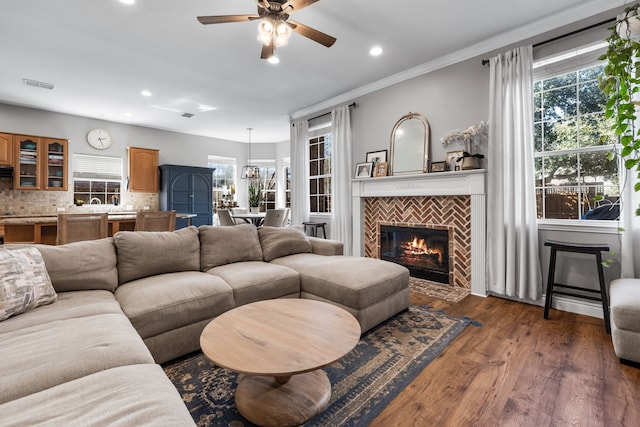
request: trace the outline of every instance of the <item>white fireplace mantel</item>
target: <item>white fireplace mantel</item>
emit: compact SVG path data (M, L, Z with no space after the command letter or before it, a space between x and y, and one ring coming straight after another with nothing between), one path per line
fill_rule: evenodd
M446 172L413 175L404 175L374 178L358 179L352 180L353 230L353 256L364 256L364 198L371 197L435 196L469 195L471 200L471 293L482 296L486 296L486 207L485 170L472 170L468 171Z

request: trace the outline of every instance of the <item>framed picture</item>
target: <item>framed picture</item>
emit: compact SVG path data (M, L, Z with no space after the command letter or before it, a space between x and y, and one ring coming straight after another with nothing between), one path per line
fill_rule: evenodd
M453 171L457 170L456 168L458 159L462 158L463 154L463 150L459 150L455 151L451 151L446 153L446 162L447 166L446 170L449 171Z
M373 168L373 163L371 162L365 162L363 163L357 163L355 173L355 178L366 178L371 177Z
M445 161L440 161L438 162L432 162L430 172L445 172L447 169L447 162Z
M366 158L366 162L370 162L373 163L374 167L380 162L387 162L387 155L388 151L386 150L378 150L380 151L368 152L367 151Z
M380 177L387 176L388 170L388 162L384 162L380 161L380 162L376 163L373 171L374 177Z

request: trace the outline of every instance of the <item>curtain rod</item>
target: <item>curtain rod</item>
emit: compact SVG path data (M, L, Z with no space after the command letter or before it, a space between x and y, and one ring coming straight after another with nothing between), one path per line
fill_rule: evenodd
M318 116L308 119L306 120L309 121L314 120L331 114L331 112L327 112L327 113L322 114ZM349 103L348 107L352 108L356 107L356 103L354 102L350 104Z
M542 42L537 43L533 45L534 48L543 45L577 34L591 29L596 28L605 24L608 24L616 21L616 18L611 18L604 21L588 26L584 28L573 31L550 39ZM490 60L486 59L483 59L481 64L485 66L489 64Z

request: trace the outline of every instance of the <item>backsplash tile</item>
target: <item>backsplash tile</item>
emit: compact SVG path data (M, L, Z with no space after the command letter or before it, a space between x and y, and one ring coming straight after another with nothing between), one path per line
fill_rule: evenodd
M136 211L142 210L146 205L152 210L159 210L159 201L157 193L122 193L119 206L103 205L95 205L78 207L73 204L73 189L66 191L23 191L13 190L13 183L11 179L1 178L0 183L0 215L57 215L57 208L64 208L66 213L80 213L92 210L109 209L113 211L130 210L126 208L131 205L131 210Z

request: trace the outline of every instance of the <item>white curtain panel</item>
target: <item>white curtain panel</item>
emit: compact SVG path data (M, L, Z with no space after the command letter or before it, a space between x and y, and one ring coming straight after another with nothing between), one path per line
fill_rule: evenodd
M299 120L292 123L290 132L291 176L292 185L291 194L291 224L295 225L299 225L308 220L309 202L306 194L307 180L307 156L308 124L307 120Z
M621 277L626 278L636 278L640 277L640 216L637 216L635 212L640 206L640 193L633 190L638 180L637 176L639 172L627 170L625 184L622 193L621 227L625 230L621 232Z
M542 294L541 268L539 259L534 180L534 167L532 69L532 46L524 46L490 59L490 98L488 166L488 242L487 246L489 291L494 294L534 301L540 299Z
M351 191L352 145L352 133L350 115L350 109L348 105L335 108L332 112L333 140L332 196L333 200L331 218L331 238L343 242L345 255L352 255L352 231L353 227Z

